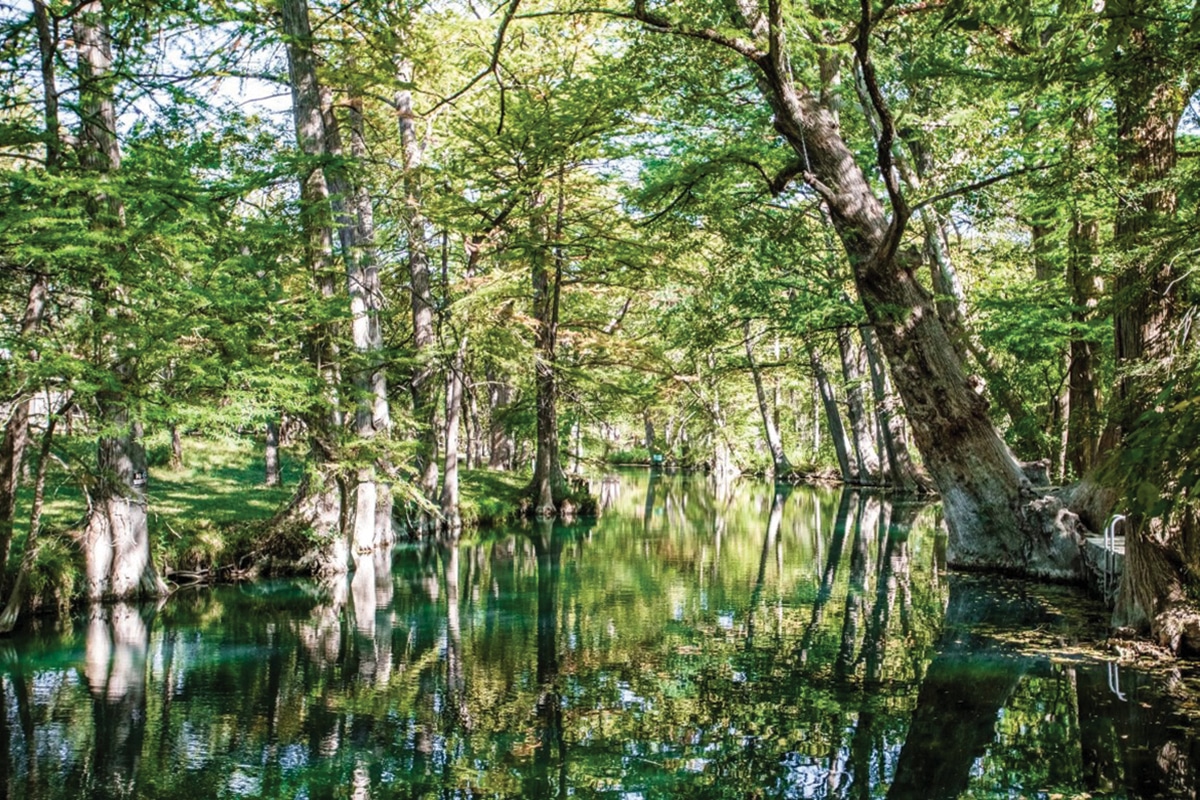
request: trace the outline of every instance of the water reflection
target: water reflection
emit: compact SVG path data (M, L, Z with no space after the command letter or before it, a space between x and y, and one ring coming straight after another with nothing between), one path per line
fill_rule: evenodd
M363 557L350 577L326 586L295 583L262 584L178 595L157 612L120 605L89 614L61 633L26 634L0 654L0 789L5 797L645 797L925 797L1106 794L1132 797L1195 796L1198 758L1194 725L1178 700L1194 685L1186 671L1166 680L1079 656L1048 658L1029 651L1015 634L1035 627L1071 641L1076 625L1055 609L1087 601L988 578L938 575L939 542L931 509L878 496L740 482L718 495L701 478L665 473L609 476L609 508L598 522L567 528L546 523L454 541L432 541Z

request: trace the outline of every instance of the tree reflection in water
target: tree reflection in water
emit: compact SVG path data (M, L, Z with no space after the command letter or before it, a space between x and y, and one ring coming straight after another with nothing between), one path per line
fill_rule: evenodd
M1088 601L994 578L938 574L939 541L929 509L874 495L738 482L716 494L701 478L665 473L609 476L607 513L591 526L568 528L542 523L451 541L404 545L356 566L352 576L325 587L287 581L179 594L157 612L120 606L103 609L58 632L25 633L0 653L0 789L9 797L534 797L923 797L1040 795L1195 796L1198 758L1194 726L1174 698L1190 687L1188 674L1165 680L1077 655L1052 659L1015 643L1032 626L1071 640L1076 631L1055 609Z

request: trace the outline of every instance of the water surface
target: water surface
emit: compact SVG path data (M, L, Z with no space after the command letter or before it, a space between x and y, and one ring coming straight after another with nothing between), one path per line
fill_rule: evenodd
M596 483L607 507L601 520L572 526L530 525L447 544L405 545L335 586L282 582L180 592L159 608L119 606L89 612L60 628L28 631L0 650L0 791L6 797L596 798L1053 797L1195 797L1200 753L1190 706L1195 683L1186 671L1163 677L1119 667L1070 647L1095 636L1104 612L1077 592L943 572L935 508L851 493L744 482L717 493L700 477L629 472Z

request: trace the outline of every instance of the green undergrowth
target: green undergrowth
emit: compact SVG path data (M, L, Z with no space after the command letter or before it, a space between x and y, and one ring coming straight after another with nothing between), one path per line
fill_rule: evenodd
M497 526L517 520L522 516L523 501L522 495L531 477L525 472L501 472L489 470L465 470L460 473L460 514L464 528L484 528Z

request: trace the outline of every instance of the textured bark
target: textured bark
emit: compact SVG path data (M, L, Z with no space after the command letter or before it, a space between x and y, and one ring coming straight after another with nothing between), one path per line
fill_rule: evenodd
M488 468L498 470L507 470L512 468L515 454L515 444L503 421L503 415L513 400L513 391L510 381L498 375L489 374L489 453Z
M886 212L832 117L808 88L795 82L785 42L781 12L777 8L765 25L766 49L747 54L759 68L760 85L773 110L775 126L805 165L805 180L821 194L848 256L859 296L890 365L893 379L906 407L916 443L941 494L950 533L947 556L954 565L997 568L1044 576L1073 577L1079 572L1079 542L1070 520L1064 517L1048 530L1042 523L1046 514L1027 515L1025 507L1029 486L1020 467L989 419L987 403L974 389L932 299L915 278L923 262L919 253L904 246L902 236L909 213L891 170L893 137L887 124L878 149L878 164L887 182L891 213ZM859 44L863 69L873 74L865 49L870 29L864 26ZM881 95L876 105L887 111Z
M846 483L853 483L854 474L850 458L850 443L844 429L833 389L822 361L815 349L809 346L808 350L811 368L825 414L827 426L834 449L842 479ZM818 434L814 432L814 459L819 451ZM817 418L814 410L814 431L818 430L816 423Z
M1174 357L1187 300L1186 266L1154 252L1155 233L1176 215L1177 198L1169 177L1177 158L1175 134L1188 97L1179 85L1179 67L1168 54L1172 43L1157 40L1148 32L1150 24L1131 0L1115 0L1109 4L1114 21L1111 28L1113 41L1127 56L1114 66L1118 136L1118 165L1127 186L1118 205L1114 239L1130 260L1116 274L1113 288L1115 353L1117 370L1116 403L1105 438L1115 445L1136 429L1143 411L1157 404L1161 378ZM1186 545L1199 527L1190 508L1167 521L1138 501L1128 507L1126 559L1115 618L1117 623L1144 626L1148 620L1152 635L1169 647L1200 652L1200 611L1189 593L1196 558Z
M0 575L5 574L13 533L16 495L19 485L25 450L29 440L29 423L30 398L22 397L15 403L0 439ZM39 332L44 316L48 285L45 276L38 274L31 282L19 336L23 339L34 336Z
M930 491L933 487L929 477L914 462L905 438L899 400L895 395L884 363L878 352L874 332L869 326L863 325L860 330L867 356L867 362L870 373L874 403L880 434L888 464L887 473L894 488L901 492Z
M379 273L372 202L362 168L368 157L360 96L351 95L349 106L350 130L350 156L359 168L354 174L340 166L344 155L339 123L327 93L321 90L325 151L335 159L327 170L331 199L344 263L351 318L351 336L356 358L351 377L355 400L354 430L359 441L366 442L389 433L390 421L386 373L382 360L383 344L381 314L383 299ZM354 511L351 535L356 553L365 554L382 542L377 542L377 508L390 516L389 489L377 476L380 471L387 472L389 465L372 463L357 470L352 494Z
M157 575L151 558L145 489L147 477L145 453L137 439L137 428L129 416L130 388L137 383L137 361L127 347L109 338L103 342L104 356L115 379L96 394L97 418L106 433L98 440L98 474L82 536L89 599L164 595L166 588ZM112 56L104 6L97 0L80 4L72 21L80 82L80 156L85 169L102 174L119 170L122 156L116 136L116 114L111 85ZM100 275L91 281L93 315L99 324L111 314L122 314L122 289ZM124 209L118 197L94 194L89 204L93 225L98 228L119 228L124 226Z
M744 343L748 363L755 387L760 415L763 423L764 433L772 459L773 476L779 481L792 471L792 467L785 453L776 421L772 413L764 388L760 369L754 358L754 341L750 319L744 322Z
M461 527L461 517L459 511L459 475L458 464L459 436L464 398L464 380L465 358L468 340L464 333L461 340L447 381L444 476L441 496L442 524L450 531L458 531Z
M418 484L423 494L430 500L436 500L438 487L436 405L436 375L433 363L435 340L430 264L426 239L426 221L423 210L420 174L423 158L422 146L417 131L411 89L403 88L396 93L395 102L402 150L404 203L403 222L407 237L413 331L414 356L417 364L410 384L417 430L418 450L417 454ZM398 79L402 85L412 85L413 65L406 61L399 64Z
M848 326L840 326L837 331L837 338L844 385L847 413L851 426L851 441L855 458L852 468L853 482L866 485L881 483L881 468L879 456L872 435L872 428L863 397L862 390L864 368L862 351L852 338L852 329Z
M1070 345L1068 391L1068 411L1066 461L1076 478L1085 475L1096 465L1101 423L1095 371L1098 359L1097 345L1081 333L1094 315L1101 289L1094 265L1100 226L1095 218L1075 210L1073 214L1067 274L1068 287L1071 293L1073 333Z
M534 343L534 362L536 397L536 449L532 491L537 516L555 516L566 493L566 479L561 466L558 435L556 354L559 303L564 255L558 247L551 247L548 216L544 197L537 193L531 200L530 252L532 275L535 328ZM561 238L565 198L562 189L560 178L554 235L555 243Z
M275 417L270 417L266 423L265 446L265 483L268 487L281 485L282 481L280 472L279 449L279 428Z
M282 31L286 40L296 139L301 152L310 160L301 179L300 206L306 258L316 287L323 300L330 301L337 295L337 276L333 261L333 236L329 184L319 160L326 155L326 132L306 0L280 0ZM324 409L319 402L307 415L312 472L300 484L287 509L276 517L276 525L300 524L311 528L320 544L313 556L322 572L344 572L349 568L344 538L341 534L342 498L331 466L335 451L334 439L341 424L336 387L338 383L337 353L332 330L327 324L318 325L309 344L309 355L325 384Z
M0 615L0 634L7 634L13 630L24 604L29 578L38 558L41 521L45 497L45 487L47 470L50 460L50 450L59 413L50 415L46 430L43 434L34 486L34 493L30 511L30 523L25 543L25 548L18 574L3 611Z

